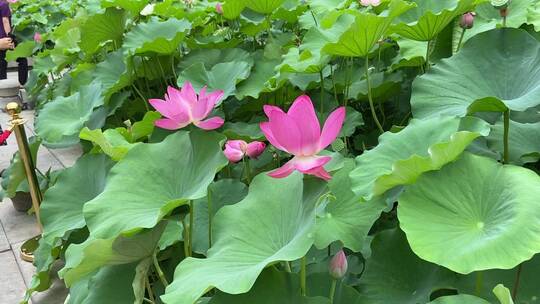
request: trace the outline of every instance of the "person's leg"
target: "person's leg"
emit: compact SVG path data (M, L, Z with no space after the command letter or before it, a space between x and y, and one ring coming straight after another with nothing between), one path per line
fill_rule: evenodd
M4 50L2 51L0 51L0 79L7 79L7 66L8 64L6 60L6 51Z
M28 79L28 62L27 58L19 58L17 59L18 65L18 76L20 85L23 86L25 85Z

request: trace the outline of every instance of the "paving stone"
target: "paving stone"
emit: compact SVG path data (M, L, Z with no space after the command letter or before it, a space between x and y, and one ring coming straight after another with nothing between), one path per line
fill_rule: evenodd
M1 269L0 274L0 303L5 304L15 304L20 302L24 295L26 288L25 284L12 251L7 251L0 254Z
M39 229L37 225L35 217L31 216L24 212L19 212L15 210L10 199L6 198L0 205L0 221L4 229L7 239L10 244L15 244L19 242L25 241L39 234Z
M0 222L0 253L3 252L10 250L11 250L11 246L9 242L2 226Z
M8 97L17 96L19 92L20 85L18 79L18 73L16 72L8 72L8 78L6 79L0 80L0 97Z

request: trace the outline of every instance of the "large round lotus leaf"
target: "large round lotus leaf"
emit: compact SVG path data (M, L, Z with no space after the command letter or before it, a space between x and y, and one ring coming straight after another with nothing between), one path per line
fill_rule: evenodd
M209 304L232 304L245 303L268 304L330 304L329 299L323 297L309 298L301 296L299 284L300 280L297 274L292 273L280 272L274 268L270 268L262 273L251 290L247 293L238 295L230 295L219 291L209 302Z
M421 41L429 41L433 39L449 24L457 17L473 8L475 0L415 0L411 2L416 3L416 7L401 15L396 20L396 24L391 27L393 31L409 39Z
M425 261L419 258L411 251L404 233L398 229L386 230L377 234L371 243L372 255L366 262L365 271L360 280L359 290L361 295L358 303L365 304L408 304L427 303L433 291L450 286L455 276L452 272L437 265Z
M92 74L93 77L103 85L103 94L107 99L113 94L128 86L132 83L132 72L126 63L122 49L108 54L104 61L96 65L96 69Z
M123 233L146 228L152 228L165 216L178 206L188 203L187 201L205 197L208 185L213 181L216 173L227 164L227 160L224 156L221 147L224 136L211 132L193 131L191 132L178 132L167 137L163 142L155 144L140 144L133 148L111 171L109 180L103 193L85 205L84 210L85 217L91 234L98 238L111 238Z
M465 274L475 271L495 268L509 269L529 259L540 250L540 176L525 168L508 165L503 166L491 159L465 153L459 160L446 166L440 171L428 173L419 178L416 184L409 186L399 199L398 215L402 229L406 232L410 244L414 252L424 259L446 267L456 272Z
M226 18L232 19L238 17L244 8L247 7L252 10L259 13L265 14L269 14L281 6L286 0L226 0L224 6L224 13Z
M101 85L94 83L81 87L79 91L68 97L59 97L45 104L39 115L36 119L36 132L42 138L45 145L69 146L79 142L79 133L88 123L91 119L94 109L102 105L104 100L101 94Z
M414 183L422 173L439 169L446 164L456 159L475 138L489 134L489 125L479 119L469 117L462 119L455 117L437 117L424 120L412 120L406 128L398 133L387 132L380 137L380 142L378 146L356 158L356 169L351 172L352 190L366 200L370 200L374 196L380 195L394 187Z
M74 166L63 171L58 177L55 185L46 191L40 210L41 220L43 224L43 239L52 244L56 238L61 238L68 232L76 229L83 228L86 224L83 215L83 205L94 198L103 191L108 173L114 163L104 154L86 155L79 159Z
M102 0L101 3L102 7L117 7L122 8L131 12L136 15L138 15L148 3L148 1L146 0Z
M333 55L353 57L363 57L367 56L375 45L387 32L394 18L412 8L412 5L402 0L391 0L388 11L384 14L376 15L369 13L362 13L355 10L349 10L345 11L348 15L352 15L354 22L350 23L349 28L339 36L339 40L335 43L327 44L323 49L323 51Z
M461 295L445 296L437 299L431 302L428 303L430 304L490 304L490 302L478 297L470 295L460 294Z
M125 54L140 54L150 52L161 54L171 54L176 52L179 45L191 28L191 23L184 19L180 20L175 18L171 18L165 21L160 21L156 18L152 18L146 23L140 23L125 35L125 41L123 47Z
M520 164L532 162L537 162L540 158L540 123L522 123L510 121L509 134L509 157L512 164ZM489 147L497 151L502 156L504 149L504 144L503 140L504 134L504 126L502 121L498 121L492 128L492 131L489 137L487 138Z
M113 8L109 8L103 13L90 16L81 26L81 35L80 48L89 55L91 55L101 49L103 43L111 42L117 46L121 45L125 28L126 20L126 15L124 11Z
M169 304L193 304L207 291L215 287L226 293L239 294L249 291L264 268L268 265L276 262L297 260L305 255L313 244L313 231L315 223L315 204L324 188L319 181L314 185L308 184L304 185L301 174L295 173L284 179L275 179L261 173L253 180L246 198L235 205L223 207L214 218L213 232L215 243L208 251L208 259L188 258L180 263L175 272L174 280L167 288L162 300Z
M232 179L223 179L211 184L208 188L208 192L206 197L194 202L194 217L193 240L193 250L198 253L205 254L209 247L209 214L213 218L218 211L223 207L228 205L232 205L244 199L248 192L245 184L238 180Z
M364 245L364 241L368 234L373 224L379 217L382 211L387 207L383 200L375 199L368 202L363 201L351 191L351 182L348 174L354 169L354 160L348 159L342 169L338 171L330 182L329 187L334 198L329 198L321 205L325 208L318 211L315 238L315 245L319 248L325 248L330 244L338 240L342 242L344 246L356 252L360 251Z
M479 110L471 108L472 103L483 101L491 105L497 106L503 111L505 107L518 111L523 111L540 104L540 43L525 31L518 29L496 29L476 36L465 44L462 50L451 58L442 60L426 74L416 79L413 84L411 102L414 117L419 118L442 115L462 115Z
M150 230L146 230L139 234L128 237L121 236L117 238L103 239L95 239L92 235L84 242L80 244L71 244L65 252L66 263L64 267L59 273L68 287L76 282L93 273L97 270L105 266L128 264L146 259L154 254L156 247L165 228L167 222L163 222L156 227Z

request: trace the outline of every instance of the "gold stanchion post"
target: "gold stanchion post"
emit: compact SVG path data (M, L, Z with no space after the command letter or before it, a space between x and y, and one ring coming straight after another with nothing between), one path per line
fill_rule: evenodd
M20 115L21 109L18 103L13 102L7 105L6 109L11 118L10 123L15 134L18 146L20 157L24 166L25 173L28 181L32 202L33 209L35 213L40 232L42 232L42 226L40 218L40 206L42 199L42 195L37 176L34 162L30 151L25 129L25 120ZM37 246L40 236L37 236L25 242L21 247L21 258L26 261L33 262L33 252Z

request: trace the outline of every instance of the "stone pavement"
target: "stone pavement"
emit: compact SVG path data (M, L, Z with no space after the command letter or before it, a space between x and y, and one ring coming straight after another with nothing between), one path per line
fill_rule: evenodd
M26 240L33 237L39 233L34 216L19 212L14 209L9 198L0 203L0 304L18 304L22 299L26 289L30 284L35 269L33 265L20 259L19 250L22 243ZM52 150L42 146L38 153L37 166L43 173L50 168L54 170L72 166L81 153L80 147ZM67 291L62 281L57 278L48 292L35 294L32 298L32 304L63 304ZM8 167L13 154L18 148L13 134L8 141L8 146L0 146L0 170ZM0 106L4 107L6 101L10 101L9 95L14 91L12 87L13 80L0 81ZM34 136L34 111L25 111L21 114L27 119L26 128L27 136ZM8 115L0 112L0 125L5 128L9 119Z

